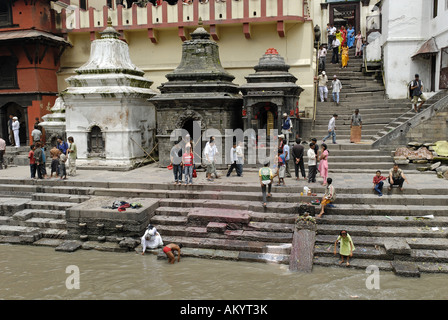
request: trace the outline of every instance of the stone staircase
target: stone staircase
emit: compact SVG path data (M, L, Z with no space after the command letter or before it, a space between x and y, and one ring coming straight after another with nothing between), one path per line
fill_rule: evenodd
M0 184L0 192L1 196L0 205L0 242L19 244L24 244L47 245L54 246L59 244L66 238L67 232L65 214L66 209L89 198L88 196L56 193L51 193L50 187L44 188L37 185L18 185L4 184Z
M336 123L336 145L332 144L331 138L325 141L330 151L329 160L329 171L335 173L347 172L356 173L371 173L377 170L387 170L391 168L393 160L390 151L371 147L376 136L388 126L393 126L397 118L405 120L413 116L406 114L410 109L408 100L391 100L386 98L383 84L381 80L376 79L374 75L364 73L362 59L354 58L354 51L350 50L350 58L347 69L341 69L339 64L331 64L331 55L327 54L326 71L329 81L329 87L328 102L318 102L315 122L310 136L316 138L319 145L328 133L327 129L328 123L334 113L339 114ZM361 143L350 143L350 128L351 116L358 108L363 119L362 138ZM340 104L338 107L332 99L331 81L336 74L344 86L340 95Z
M189 187L152 183L126 183L67 181L63 183L52 180L37 181L0 179L0 242L7 243L59 246L67 239L71 239L67 233L65 210L93 198L107 195L112 198L123 199L130 197L152 198L158 201L150 220L161 234L165 243L174 242L184 244L183 255L193 257L288 264L295 221L304 207L310 212L317 208L308 204L311 200L320 199L324 191L321 185L313 187L316 196L300 196L300 186L275 187L267 208L262 208L260 187L255 184L228 184L196 185ZM350 265L355 268L365 268L370 265L376 265L382 270L400 272L400 263L411 264L414 268L413 276L418 275L422 272L448 272L448 241L447 236L448 208L446 204L448 189L431 188L421 189L408 188L402 193L394 188L391 193L380 198L368 187L338 186L338 196L333 208L328 208L324 217L318 220L314 264L324 266L337 265L339 259L333 256L333 244L341 229L346 229L355 241L356 251ZM106 243L100 250L116 251L117 243L110 244L109 250ZM98 248L93 240L84 248ZM419 216L433 214L435 219L424 219Z

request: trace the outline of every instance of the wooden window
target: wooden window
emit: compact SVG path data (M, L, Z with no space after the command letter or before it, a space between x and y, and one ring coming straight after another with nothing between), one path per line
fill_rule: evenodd
M79 3L79 7L80 9L87 10L87 0L80 0Z
M12 26L12 14L11 5L10 1L1 1L0 4L0 27Z
M433 18L437 17L438 13L438 0L433 0Z
M16 88L18 87L17 80L17 61L15 57L9 56L2 56L4 57L0 57L0 88L4 89L7 88Z

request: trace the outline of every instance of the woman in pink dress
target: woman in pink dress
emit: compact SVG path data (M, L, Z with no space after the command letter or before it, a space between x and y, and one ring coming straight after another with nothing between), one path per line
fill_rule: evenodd
M319 169L320 175L323 179L323 181L322 185L326 185L327 184L328 170L328 157L329 153L327 149L327 145L323 143L321 146L322 150L320 154L319 160Z
M363 38L361 32L360 30L355 38L355 44L356 48L355 57L362 56L362 48Z

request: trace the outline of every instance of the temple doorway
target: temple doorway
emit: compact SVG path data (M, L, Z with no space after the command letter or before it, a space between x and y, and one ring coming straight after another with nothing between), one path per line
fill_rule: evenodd
M0 108L0 119L1 133L8 146L11 145L9 140L8 127L8 122L10 114L17 117L20 124L19 134L20 140L20 145L26 145L27 141L27 134L28 130L26 110L20 105L14 102L9 102Z
M360 2L353 2L349 3L345 2L346 3L334 3L330 4L329 16L330 24L332 24L338 29L343 25L346 29L350 25L355 26L355 35L360 29Z
M254 106L255 115L257 120L257 128L253 129L266 129L266 135L269 136L274 129L278 129L277 125L278 115L278 106L270 102L265 103L260 103Z

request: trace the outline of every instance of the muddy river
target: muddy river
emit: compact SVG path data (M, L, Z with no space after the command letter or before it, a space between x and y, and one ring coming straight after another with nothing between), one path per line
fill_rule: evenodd
M311 274L293 273L284 265L222 261L191 258L185 258L173 265L168 264L166 260L157 260L157 256L153 255L142 256L134 253L116 253L80 250L73 253L56 252L53 248L13 245L0 245L0 299L16 300L27 299L37 299L76 300L81 299L172 300L194 299L207 300L223 299L238 300L253 300L366 299L374 300L389 299L448 299L448 275L422 274L421 278L400 278L389 272L380 272L375 283L378 287L367 286L369 274L364 270L348 269L344 267L321 267L315 266Z

